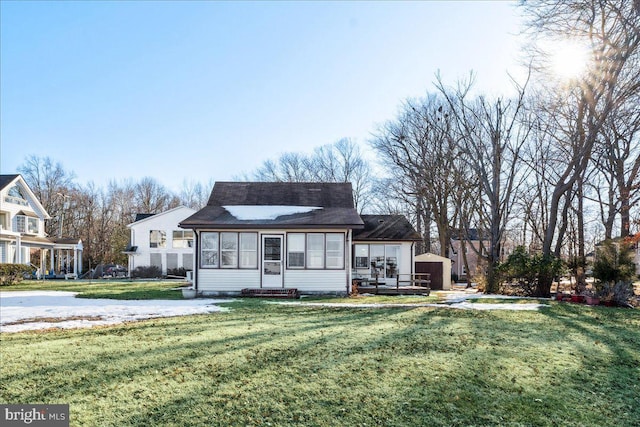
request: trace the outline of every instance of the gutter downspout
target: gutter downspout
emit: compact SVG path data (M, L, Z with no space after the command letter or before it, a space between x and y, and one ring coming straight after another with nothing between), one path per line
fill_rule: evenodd
M193 269L193 283L192 285L196 292L196 297L198 292L198 284L199 260L200 257L198 247L199 247L200 233L196 230L194 230L195 234L194 243L194 249L195 253Z
M345 248L347 261L345 265L347 266L347 282L346 287L347 291L347 295L350 295L352 291L352 262L351 258L352 248L352 229L348 229L347 236L347 247Z
M413 278L415 273L415 246L416 242L414 241L412 241L411 246L411 268L410 266L411 274L411 278Z

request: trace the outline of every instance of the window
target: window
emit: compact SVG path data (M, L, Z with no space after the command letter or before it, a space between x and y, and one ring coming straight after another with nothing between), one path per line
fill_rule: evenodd
M182 254L182 265L185 270L192 271L193 269L193 254L189 253L186 253Z
M16 221L16 227L15 231L18 232L22 233L26 232L26 217L22 215L18 215L15 217Z
M161 271L162 269L162 254L160 253L151 253L150 256L150 265L153 266L158 267Z
M288 268L305 268L305 233L289 233L287 236L288 264Z
M331 269L344 269L344 235L340 233L326 233L326 268Z
M386 259L386 269L385 278L397 278L398 272L398 261L400 257L400 246L392 245L385 245Z
M357 244L355 247L355 268L370 268L369 259L369 245Z
M167 253L166 257L167 269L168 270L173 270L178 268L178 254L176 253Z
M6 214L0 213L0 228L5 229L5 230L8 229L8 219L7 221L8 215Z
M218 233L212 232L202 232L201 235L201 241L202 245L201 250L201 267L211 267L216 268L219 266L218 257L218 249L219 237Z
M173 230L172 248L189 248L193 247L193 242L194 236L192 230Z
M307 268L314 268L319 269L324 268L324 234L318 233L308 233L307 236Z
M220 238L221 266L223 268L237 268L238 264L238 233L225 232L220 234Z
M27 200L19 186L15 185L11 188L10 188L5 199L6 202L20 205L25 206L29 205Z
M38 234L39 230L39 219L37 218L24 215L16 215L16 232L32 234Z
M39 230L39 222L38 218L27 217L27 233L34 234L38 234Z
M166 248L166 233L165 231L157 230L151 230L150 233L150 248Z
M240 243L240 268L257 268L257 233L239 233Z
M201 259L200 263L202 268L233 268L254 269L258 268L258 244L257 233L218 232L203 232L201 235ZM185 269L190 269L190 266L183 265Z

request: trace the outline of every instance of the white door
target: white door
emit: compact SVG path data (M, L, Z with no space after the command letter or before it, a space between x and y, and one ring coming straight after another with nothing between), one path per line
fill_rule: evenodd
M283 252L282 250L283 236L279 235L262 235L262 287L276 287L283 288Z

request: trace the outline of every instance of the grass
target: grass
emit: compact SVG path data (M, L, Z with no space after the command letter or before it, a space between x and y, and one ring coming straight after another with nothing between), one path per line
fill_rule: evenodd
M454 310L441 308L402 308L361 309L274 305L260 300L244 300L227 304L233 310L222 313L152 320L93 329L6 334L0 335L0 402L70 403L72 426L234 426L238 425L305 426L347 425L442 426L496 425L507 426L633 426L640 417L640 311L550 303L550 307L536 312Z
M78 292L77 298L101 298L125 300L164 299L176 300L177 299L183 299L181 291L175 289L184 285L184 281L145 281L123 280L94 280L90 281L76 280L51 280L47 281L24 281L14 285L0 287L0 291L37 290L50 290Z

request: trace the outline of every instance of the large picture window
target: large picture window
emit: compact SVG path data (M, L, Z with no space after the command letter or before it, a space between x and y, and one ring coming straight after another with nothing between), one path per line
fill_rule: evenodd
M289 233L287 237L287 245L288 255L287 259L288 265L287 263L288 268L305 268L305 233Z
M161 230L151 230L150 233L150 248L166 248L166 232Z
M201 232L201 245L200 249L201 259L200 264L202 268L253 269L258 269L258 243L257 233L219 232Z

